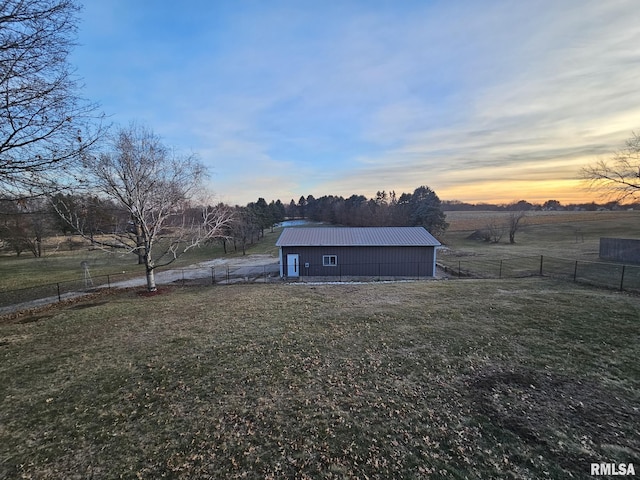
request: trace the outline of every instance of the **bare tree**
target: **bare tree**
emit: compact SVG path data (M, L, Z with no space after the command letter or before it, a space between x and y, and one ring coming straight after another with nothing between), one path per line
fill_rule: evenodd
M238 242L240 244L243 255L246 255L246 249L248 244L253 244L254 235L259 236L260 229L260 225L255 213L250 207L236 207L235 212L234 220L230 225L230 233L234 246L234 251L237 251Z
M59 184L62 171L66 169L95 143L100 134L100 125L94 123L96 107L80 98L76 92L80 89L79 81L73 76L68 63L68 57L74 44L80 7L72 0L0 0L0 190L15 197L33 196L44 187Z
M484 241L494 243L499 243L503 236L505 231L505 225L498 221L495 218L488 222L485 228L482 232Z
M5 199L0 200L1 207L0 212L0 239L20 256L23 251L28 251L38 258L44 256L43 245L44 239L52 232L52 219L51 212L47 210L46 200L39 198L16 201Z
M517 232L522 224L522 220L526 217L526 211L520 211L516 212L510 212L507 222L507 226L509 231L509 240L510 244L515 244L515 236Z
M582 178L589 183L591 189L600 193L607 198L622 202L640 194L640 136L632 131L632 137L626 140L625 147L615 153L610 160L603 160L582 169Z
M81 232L94 244L98 235L115 233L128 223L130 217L122 208L118 208L111 200L102 198L92 194L76 195L58 193L50 198L51 206L56 219L55 225L63 234L69 232L74 233ZM64 217L55 214L60 211L64 211Z
M198 215L194 215L190 202L200 190L206 174L204 166L193 156L178 156L169 151L152 131L144 127L133 125L118 131L113 139L111 151L85 160L87 180L95 192L111 200L130 215L128 223L109 236L107 240L93 242L104 247L124 249L137 255L145 266L148 291L156 290L154 269L171 263L181 254L205 241L223 235L224 228L230 220L229 210L205 206L200 208ZM57 209L69 222L73 221L64 205L58 205ZM73 225L84 236L88 235L77 225Z

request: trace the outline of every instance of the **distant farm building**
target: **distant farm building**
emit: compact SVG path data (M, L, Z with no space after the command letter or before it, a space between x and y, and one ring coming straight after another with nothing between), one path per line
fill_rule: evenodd
M289 278L306 277L407 277L415 278L435 276L436 262L436 248L441 245L424 227L359 227L355 228L339 227L303 227L299 228L285 228L276 243L279 248L280 262L280 276Z
M600 238L599 257L605 260L627 263L640 263L640 240L636 239L606 238Z

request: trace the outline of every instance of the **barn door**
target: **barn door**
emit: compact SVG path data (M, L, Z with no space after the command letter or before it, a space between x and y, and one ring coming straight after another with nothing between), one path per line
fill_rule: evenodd
M299 254L287 254L287 277L299 277Z

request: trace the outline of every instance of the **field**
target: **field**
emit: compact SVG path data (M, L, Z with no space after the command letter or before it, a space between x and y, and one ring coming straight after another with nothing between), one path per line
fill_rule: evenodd
M541 278L511 280L465 280L349 285L246 285L168 289L161 295L143 298L135 291L123 291L4 320L0 325L0 477L5 478L460 478L589 478L590 462L640 463L640 364L640 297Z
M562 211L528 212L516 234L516 244L510 245L507 232L499 243L492 244L468 238L477 230L485 229L489 223L503 224L509 216L509 212L466 212L454 211L446 213L446 219L450 225L442 239L442 243L463 253L498 258L527 255L546 255L574 260L598 261L599 245L599 237L640 238L640 211Z
M138 290L113 291L0 320L0 478L381 478L589 478L590 462L632 463L640 471L640 366L640 295L594 288L567 281L535 278L326 285L265 284L198 287L163 287L160 296L142 296ZM600 236L640 237L640 212L538 212L528 215L514 243L491 244L468 238L477 230L506 218L499 212L447 212L450 228L441 240L446 248L437 255L440 262L517 260L541 255L580 261L597 261ZM0 291L80 277L80 261L89 261L93 276L126 270L129 276L142 273L132 259L91 250L86 246L69 251L51 249L43 259L0 257ZM173 266L180 267L223 255L220 245L192 251ZM277 230L247 252L275 254Z

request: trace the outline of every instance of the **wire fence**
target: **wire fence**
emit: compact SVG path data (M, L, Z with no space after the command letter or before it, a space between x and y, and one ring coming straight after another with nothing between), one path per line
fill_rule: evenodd
M580 260L571 260L542 255L538 256L517 257L502 259L489 259L481 257L440 258L439 266L448 274L459 277L490 278L516 278L532 276L544 276L564 279L572 281L602 287L630 291L640 291L640 265L634 265L598 262L592 262Z
M619 290L640 292L640 266L566 259L548 256L534 256L493 259L482 257L454 257L442 256L437 265L445 274L456 277L479 278L517 278L535 276L545 276ZM63 301L104 289L117 288L146 287L145 277L131 278L130 274L109 274L79 278L0 292L0 315L26 309ZM255 265L227 265L176 269L156 272L156 284L161 285L219 285L239 283L266 283L279 281L279 264ZM414 276L387 271L386 264L371 264L369 275L365 276L371 280L380 280L394 274L394 278L413 278ZM338 280L349 280L353 272L336 270ZM415 278L429 278L426 265L423 269L417 268ZM332 277L323 276L324 281Z
M90 278L86 277L33 286L19 289L7 290L0 292L0 313L2 313L4 307L17 306L29 306L26 304L33 304L33 306L45 305L51 303L58 302L100 289L109 288L126 279L126 275L111 274L109 275L101 275Z
M85 275L81 278L66 280L24 288L0 291L0 315L11 312L50 304L74 298L105 289L118 288L146 287L146 279L140 276L132 278L130 274L112 274L92 276ZM230 265L175 269L155 272L156 285L180 285L195 284L208 285L242 283L270 282L275 281L279 278L279 268L278 264L258 265Z

